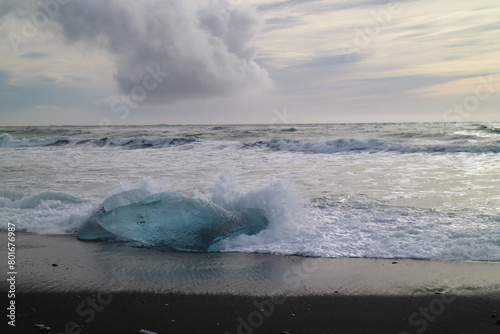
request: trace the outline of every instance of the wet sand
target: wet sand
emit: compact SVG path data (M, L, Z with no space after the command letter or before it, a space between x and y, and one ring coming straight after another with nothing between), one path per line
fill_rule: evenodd
M125 245L77 241L74 236L43 236L18 233L17 245L16 310L16 329L8 333L40 333L34 324L50 325L52 333L138 333L142 329L160 333L412 333L500 333L500 263L455 261L423 261L403 259L331 259L259 254L221 253L206 254L198 253L167 252ZM1 271L7 272L6 263L1 263ZM5 279L2 284L2 291L8 290ZM7 240L3 232L0 237Z

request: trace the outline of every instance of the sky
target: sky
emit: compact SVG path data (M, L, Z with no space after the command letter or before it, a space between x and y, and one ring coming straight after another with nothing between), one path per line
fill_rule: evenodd
M369 122L415 122L500 121L500 3L496 0L463 1L431 0L384 1L376 0L106 0L1 0L0 5L0 125L115 125L138 124L227 124L248 123L271 124Z

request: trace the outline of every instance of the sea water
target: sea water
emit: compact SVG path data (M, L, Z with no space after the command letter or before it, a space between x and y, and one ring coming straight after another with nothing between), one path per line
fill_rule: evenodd
M500 261L500 122L478 123L434 123L342 124L177 126L171 125L90 127L78 126L56 127L0 127L0 229L5 230L8 222L16 223L16 230L43 234L75 234L82 224L98 211L107 198L128 190L141 189L153 194L176 190L190 198L210 202L226 210L261 209L269 221L268 227L253 236L244 234L219 242L220 251L253 252L328 257L368 257Z

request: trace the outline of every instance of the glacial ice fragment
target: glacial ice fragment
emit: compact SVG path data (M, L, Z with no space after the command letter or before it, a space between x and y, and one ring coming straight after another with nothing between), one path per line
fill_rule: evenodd
M227 210L213 203L198 199L190 198L178 192L171 191L156 194L148 197L136 203L123 206L119 206L108 211L103 209L97 212L83 225L78 234L79 239L90 240L106 231L110 235L133 240L156 246L195 251L219 251L221 240L234 238L241 234L253 235L268 227L268 221L261 209L242 209L234 211Z
M121 193L112 196L108 198L104 201L102 206L105 211L110 211L118 207L133 204L138 202L152 195L149 191L141 189L132 189L134 190L125 191Z
M97 222L95 218L95 213L78 229L77 234L77 238L83 240L114 240L118 238L115 235L105 229ZM104 212L102 208L100 212Z
M141 189L132 189L134 190L125 191L121 193L113 195L105 200L98 212L107 212L119 207L136 203L150 196L151 192ZM117 236L103 228L96 220L94 214L77 230L77 238L84 240L110 240L117 239Z

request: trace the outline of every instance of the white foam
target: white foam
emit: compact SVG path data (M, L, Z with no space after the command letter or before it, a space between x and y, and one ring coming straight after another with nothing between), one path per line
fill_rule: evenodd
M485 234L484 230L491 230L489 223L474 221L474 217L469 217L470 221L457 224L452 218L429 211L422 211L405 208L391 209L361 209L339 210L331 209L311 209L308 222L300 222L298 226L281 231L270 229L254 236L243 236L225 243L224 251L251 252L326 257L359 257L467 260L500 261L500 231ZM490 223L494 223L494 217Z
M68 194L56 192L46 191L26 196L22 196L17 193L2 191L0 194L0 230L7 230L7 222L16 223L16 231L22 231L40 234L61 234L74 233L79 226L98 208L99 204L97 201L87 200L83 200Z
M498 222L498 216L476 213L482 217L479 221L474 213L460 212L460 221L453 215L433 210L402 207L390 207L371 205L363 205L356 207L337 207L315 208L303 198L306 198L291 181L276 180L261 188L244 191L234 182L230 173L224 172L219 175L211 199L226 208L233 209L252 207L263 209L270 222L269 228L254 236L242 235L233 240L223 241L223 251L249 252L326 257L359 257L402 258L500 261L500 230L493 228Z
M307 212L304 207L306 201L304 197L291 180L275 180L263 187L245 191L234 181L230 172L226 171L220 173L213 190L211 200L225 208L230 210L234 210L244 208L258 208L263 210L270 221L272 229L285 228L290 221L301 220Z

